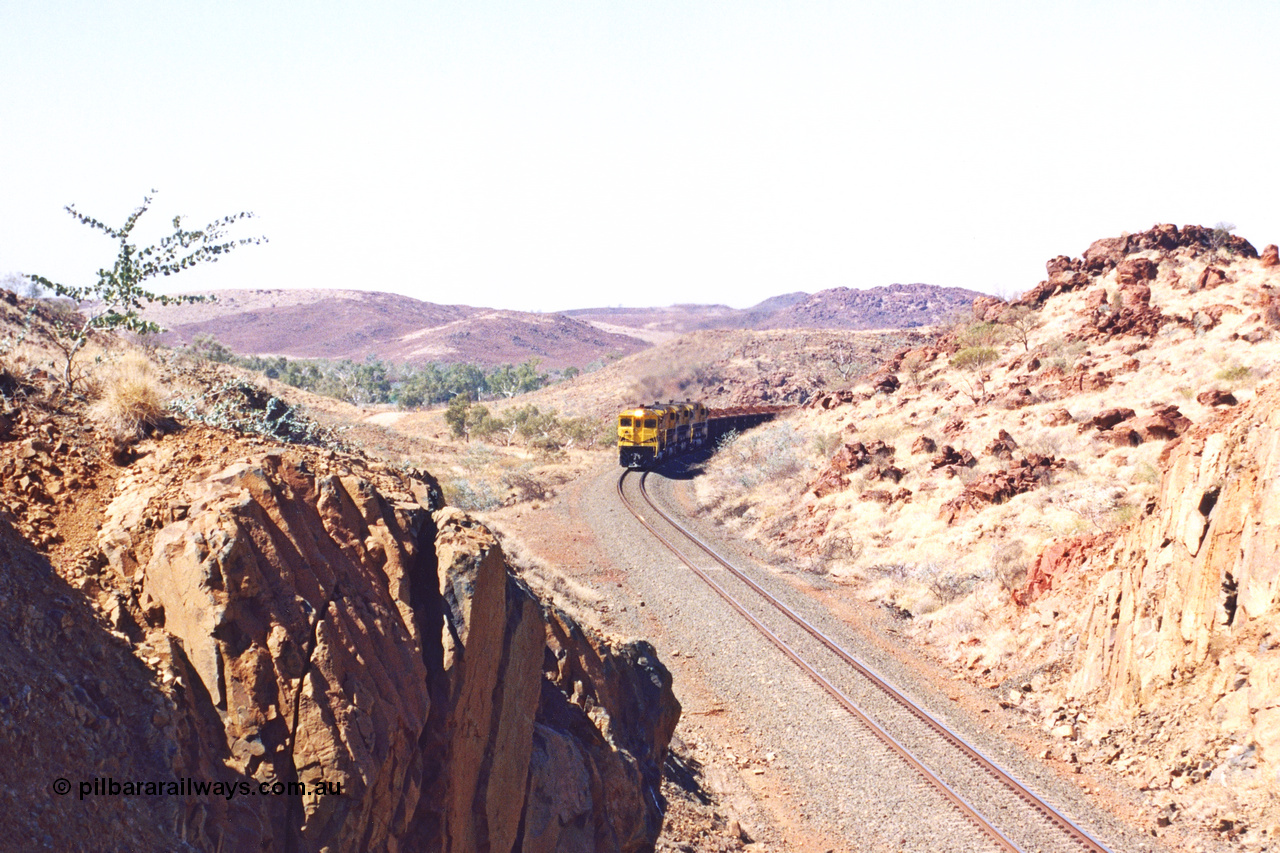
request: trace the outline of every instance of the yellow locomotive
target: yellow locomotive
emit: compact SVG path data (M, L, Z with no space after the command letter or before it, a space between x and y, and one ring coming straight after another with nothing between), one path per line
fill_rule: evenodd
M629 468L646 468L679 454L704 445L708 435L708 408L700 402L669 402L665 404L655 402L651 405L641 406L621 412L618 418L618 444L620 465Z

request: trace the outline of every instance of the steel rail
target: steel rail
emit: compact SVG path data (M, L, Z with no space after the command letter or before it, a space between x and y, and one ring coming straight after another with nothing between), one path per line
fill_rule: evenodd
M966 755L974 764L987 773L1092 853L1112 853L1107 848L1081 828L951 729L888 682L869 666L854 656L776 597L767 591L658 506L649 496L642 478L640 490L648 505L662 518L706 554L768 602L772 606L865 677L906 710Z
M877 738L887 745L983 832L992 838L1000 848L1008 853L1026 853L975 809L959 794L921 762L904 746L862 710L849 698L753 614L748 611L736 598L701 569L695 565L668 539L643 517L626 496L623 487L628 472L624 471L618 481L617 488L620 499L625 506L647 530L734 609L843 707L868 727ZM649 472L644 472L640 477L641 492L649 506L665 518L664 514L654 506L644 489L644 480Z
M843 648L815 626L734 566L700 538L688 530L657 505L649 495L645 483L646 472L639 484L641 496L655 513L712 559L812 637L870 681L879 689L962 753L973 763L1090 853L1112 853L1108 848L1000 767L951 729L888 682L870 667ZM622 490L623 476L619 481L618 488L624 504L633 514L689 567L727 599L732 597L717 584L678 553L677 549L640 516L627 500ZM737 602L730 602L738 610ZM744 613L755 623L754 617Z

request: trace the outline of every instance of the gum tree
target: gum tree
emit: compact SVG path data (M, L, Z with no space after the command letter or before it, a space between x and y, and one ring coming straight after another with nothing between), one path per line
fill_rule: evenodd
M117 241L119 250L111 269L99 269L96 283L84 286L65 285L31 273L27 277L39 286L75 301L80 312L56 324L57 342L64 355L63 382L70 391L74 383L73 368L76 357L86 345L93 330L123 330L145 335L162 331L159 325L140 316L142 311L150 302L165 305L207 301L205 296L171 296L154 293L146 288L146 283L154 277L175 275L203 263L213 263L240 246L265 243L264 237L227 239L226 230L242 220L254 218L249 211L228 215L196 230L184 229L181 215L172 220L173 233L153 245L139 248L130 238L142 215L149 210L156 190L151 191L120 227L113 227L82 213L70 204L65 209L77 221Z

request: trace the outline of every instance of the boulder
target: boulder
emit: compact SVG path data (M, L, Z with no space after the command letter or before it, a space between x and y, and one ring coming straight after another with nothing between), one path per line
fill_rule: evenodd
M1210 389L1199 394L1196 399L1200 404L1211 407L1224 406L1236 406L1238 401L1231 392L1221 389Z
M876 374L870 378L871 385L876 393L890 394L897 390L900 386L900 381L895 374L888 372Z
M1212 289L1230 280L1226 273L1218 267L1208 266L1202 271L1197 279L1197 288L1202 289Z
M1011 460L1014 452L1019 446L1010 433L1001 428L998 435L985 449L985 454L1007 460Z
M1142 257L1127 257L1116 266L1116 275L1117 281L1121 286L1137 284L1148 281L1153 281L1157 278L1158 268L1156 262L1148 258Z
M1070 412L1064 408L1056 408L1049 411L1043 418L1042 423L1046 426L1060 426L1073 423L1074 419Z
M1005 470L987 474L968 484L959 496L943 504L939 516L949 524L962 516L977 512L987 505L1004 503L1017 495L1030 491L1043 483L1052 470L1062 468L1063 462L1038 454L1029 454L1024 458L1007 466Z
M1259 266L1263 268L1271 268L1280 265L1280 251L1276 244L1270 244L1264 248L1259 260Z
M1127 430L1137 433L1141 441L1168 440L1178 437L1192 424L1175 405L1164 405L1156 408L1151 415L1128 418L1118 424L1112 431Z
M1041 551L1028 571L1025 586L1013 593L1014 602L1023 608L1051 590L1068 574L1084 565L1091 556L1102 551L1111 540L1107 534L1097 534L1054 540Z
M932 438L921 434L913 443L911 449L912 454L928 453L930 454L936 451L936 444Z
M1063 255L1059 255L1046 262L1046 271L1049 278L1053 278L1066 273L1081 271L1082 267L1082 261Z
M1004 300L986 295L975 298L972 308L974 318L978 321L990 323L996 322L1003 313L1008 309L1008 305Z
M930 464L932 470L951 466L970 467L976 463L976 459L971 452L962 449L958 451L950 445L944 445L939 452L932 457Z
M1090 245L1083 255L1083 266L1086 271L1094 273L1104 273L1117 266L1124 258L1129 251L1130 235L1125 235L1120 237L1099 239Z
M1122 287L1121 294L1122 305L1131 308L1140 308L1149 306L1151 297L1151 288L1140 281L1128 284Z
M1101 430L1111 429L1121 422L1134 417L1136 413L1133 409L1121 407L1115 407L1103 411L1093 417L1089 422L1089 426Z
M1088 287L1092 284L1093 278L1085 272L1064 270L1039 283L1021 296L1016 303L1034 308L1042 305L1051 297L1056 294L1070 292Z

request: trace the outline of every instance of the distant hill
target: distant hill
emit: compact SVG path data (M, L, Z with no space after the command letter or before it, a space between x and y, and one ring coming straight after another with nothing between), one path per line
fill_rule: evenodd
M862 290L841 287L813 293L795 292L772 297L750 308L690 304L645 308L592 308L548 314L431 303L398 294L350 290L243 290L214 292L217 302L150 307L145 316L168 329L161 340L174 346L191 342L198 335L211 335L238 354L283 355L292 358L363 359L370 355L396 362L472 363L490 367L540 357L544 368L584 367L601 359L622 357L691 332L710 330L885 330L914 328L933 324L969 309L979 292L921 284L896 284Z
M854 329L861 330L914 328L946 321L960 311L968 311L980 293L962 288L918 284L897 284L866 289L837 288L820 291L790 304L778 301L776 310L754 321L756 329ZM773 300L767 300L748 312L762 311Z
M567 311L566 315L608 329L636 335L655 342L693 331L709 329L773 330L807 328L813 329L881 330L913 328L930 325L950 319L958 311L967 311L981 293L967 289L915 283L890 285L865 289L835 288L812 293L795 292L772 297L746 309L736 309L721 305L677 305L664 308L598 308Z
M650 345L638 337L608 332L588 323L557 314L543 314L430 303L397 294L364 291L307 289L215 291L216 302L150 307L144 315L168 329L161 340L174 346L191 342L197 335L211 335L238 354L283 355L291 358L362 359L370 355L394 362L474 363L489 367L541 357L543 368L582 367L598 359L631 354Z

